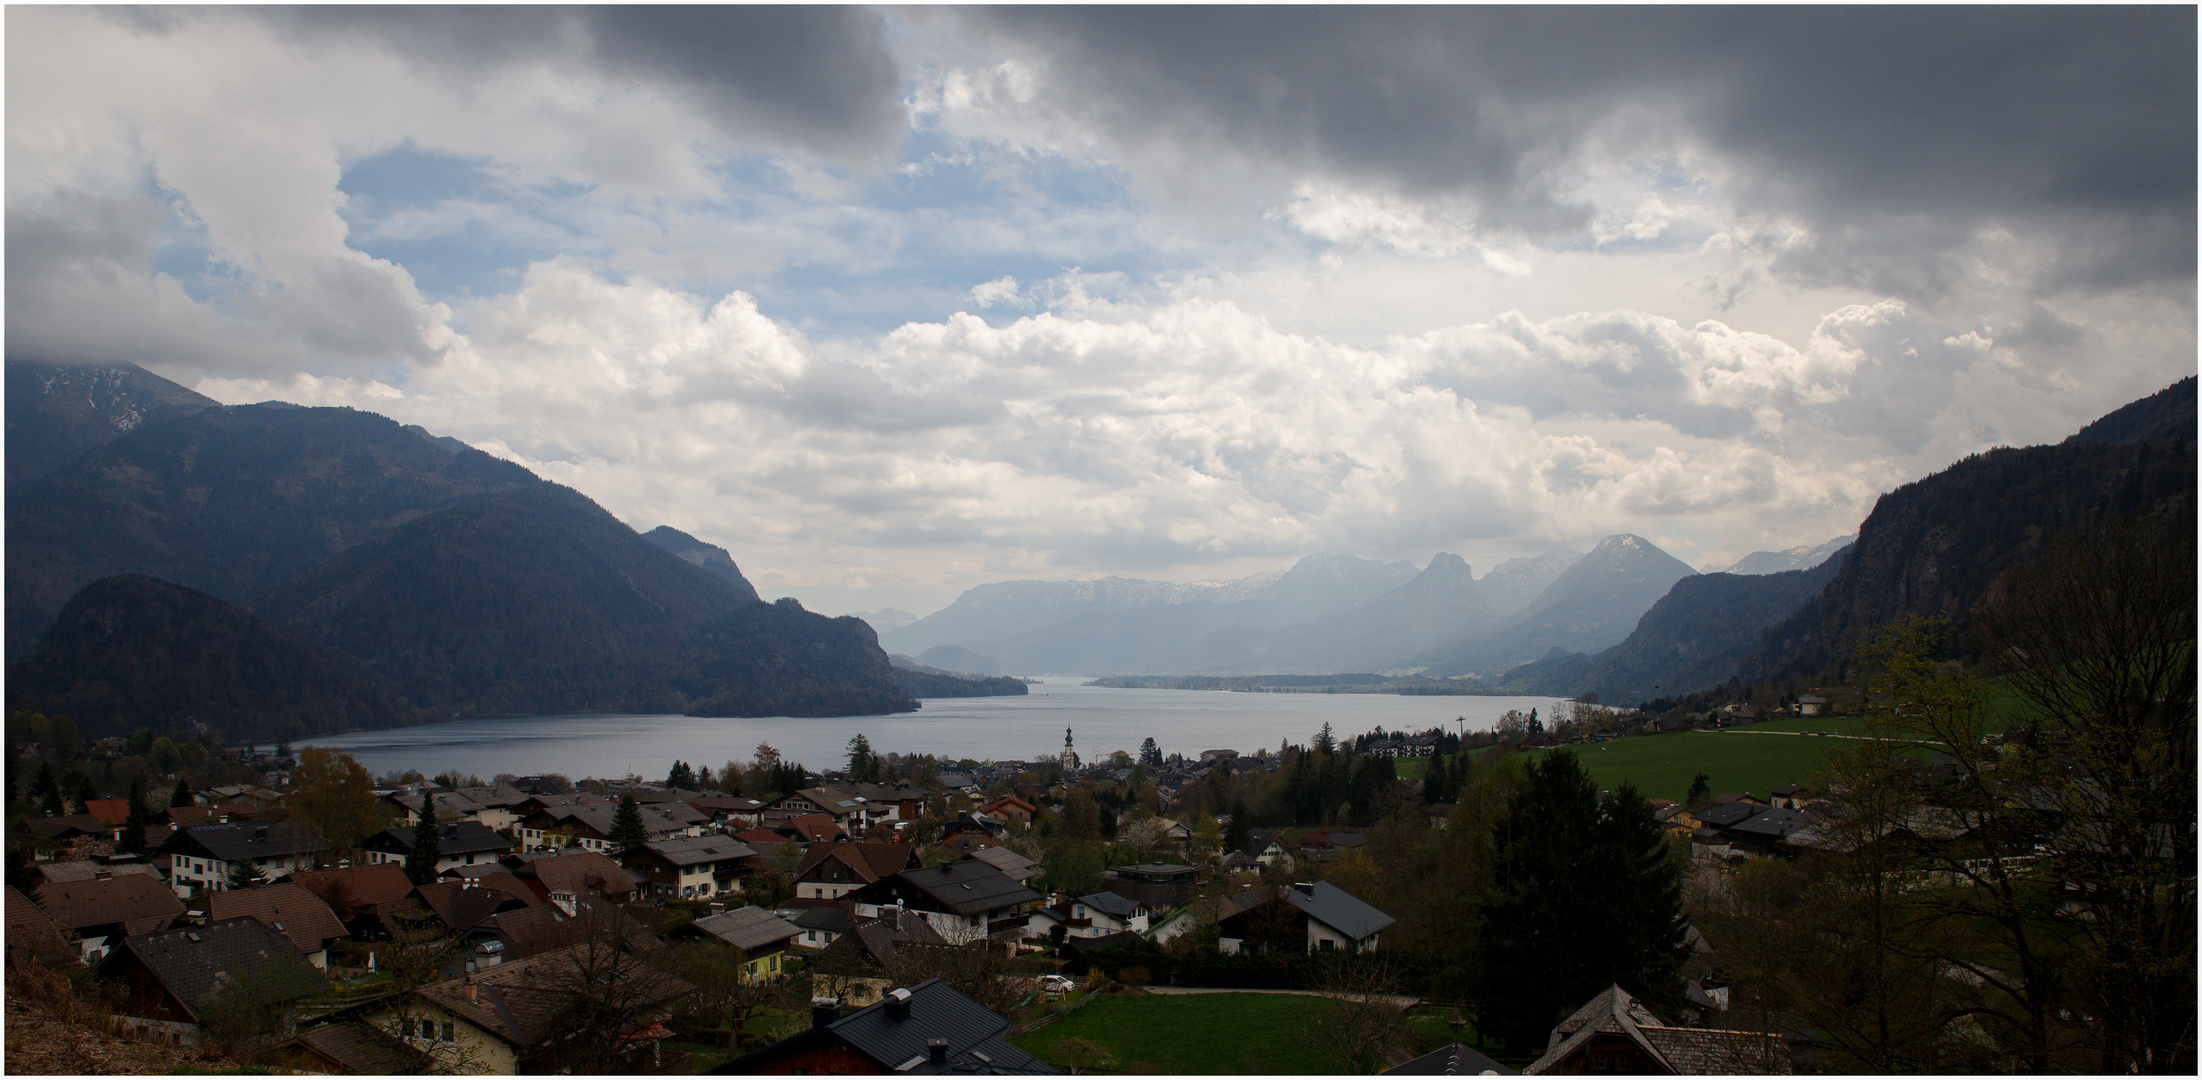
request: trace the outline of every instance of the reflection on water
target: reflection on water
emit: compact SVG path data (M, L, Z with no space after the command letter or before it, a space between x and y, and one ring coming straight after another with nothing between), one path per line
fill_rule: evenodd
M551 773L581 776L663 775L675 759L717 768L728 759L748 760L759 742L769 742L790 759L823 771L845 761L847 741L862 732L878 752L935 753L954 759L1034 759L1060 752L1066 726L1073 730L1077 749L1088 760L1115 750L1136 751L1142 740L1152 736L1167 755L1227 747L1245 753L1287 741L1305 744L1326 721L1343 737L1381 726L1390 731L1421 730L1440 724L1470 730L1488 728L1509 708L1550 710L1555 699L1543 697L1439 697L1343 694L1268 694L1085 687L1081 676L1049 676L1024 697L927 700L919 712L882 717L814 718L699 718L665 715L584 715L469 720L411 728L320 737L304 743L344 750L377 774L411 768L431 775L450 770L481 775Z

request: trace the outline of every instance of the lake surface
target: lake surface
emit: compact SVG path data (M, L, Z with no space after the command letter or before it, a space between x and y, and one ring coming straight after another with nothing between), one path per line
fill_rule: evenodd
M478 775L560 773L572 777L663 776L676 758L718 770L727 759L748 761L760 741L770 743L787 758L818 771L842 766L850 738L863 733L879 753L933 753L950 758L1031 760L1060 753L1066 726L1073 730L1077 750L1089 761L1115 750L1136 752L1143 739L1153 737L1167 755L1227 747L1247 754L1288 741L1304 745L1326 721L1341 738L1370 730L1415 731L1442 724L1457 731L1489 729L1507 710L1537 708L1549 715L1556 698L1249 693L1084 687L1085 676L1048 676L1022 697L928 699L918 713L845 718L697 718L672 715L580 715L472 720L301 740L347 752L376 774L414 768L430 776L449 770Z

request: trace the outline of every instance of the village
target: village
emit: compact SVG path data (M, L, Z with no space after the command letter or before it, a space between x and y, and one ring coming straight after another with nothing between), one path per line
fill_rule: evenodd
M1543 1054L1463 1029L1464 997L1431 974L1449 948L1443 877L1410 884L1392 864L1438 849L1489 810L1456 801L1510 751L1660 731L1657 719L1584 705L1553 724L1514 714L1489 733L1317 733L1309 746L1164 756L1153 742L1083 760L1070 733L1052 760L976 762L878 754L858 735L844 768L813 774L766 747L717 774L677 761L664 781L543 776L371 778L351 759L322 749L229 750L223 772L260 779L193 790L180 781L157 813L140 797L58 797L50 761L26 794L53 812L25 820L34 858L10 869L7 922L11 986L42 972L53 992L99 1002L118 1037L304 1073L515 1072L1090 1071L1128 1064L1106 1046L1044 1030L1096 1000L1195 990L1281 990L1336 1016L1302 1018L1342 1031L1329 1050L1304 1049L1319 1071L1421 1071L1468 1062L1497 1071L1573 1071L1626 1058L1634 1072L1788 1072L1810 1048L1794 1029L1731 1021L1724 967L1703 933L1678 923L1677 993L1654 1008L1615 984L1542 1039ZM1834 845L1808 792L1787 786L1649 802L1676 880ZM129 759L123 739L89 743L82 768ZM1209 997L1171 997L1189 1025ZM1754 720L1733 711L1699 717L1698 727Z

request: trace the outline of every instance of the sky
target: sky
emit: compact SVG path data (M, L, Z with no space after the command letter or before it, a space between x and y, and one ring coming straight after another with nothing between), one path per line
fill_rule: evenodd
M727 548L766 597L794 595L815 611L936 610L972 584L1017 578L1219 579L1278 569L1317 551L1416 561L1452 551L1475 566L1634 532L1701 568L1854 532L1880 494L1988 447L2053 441L2196 370L2196 12L2194 8L406 8L108 9L10 6L6 11L6 348L11 358L140 365L222 401L356 406L453 436L582 491L639 530L666 523Z

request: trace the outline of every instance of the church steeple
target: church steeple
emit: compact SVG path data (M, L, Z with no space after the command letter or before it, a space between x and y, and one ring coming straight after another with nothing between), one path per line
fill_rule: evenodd
M1061 764L1066 771L1075 770L1079 765L1079 759L1074 749L1072 729L1066 726L1064 747L1060 756Z

